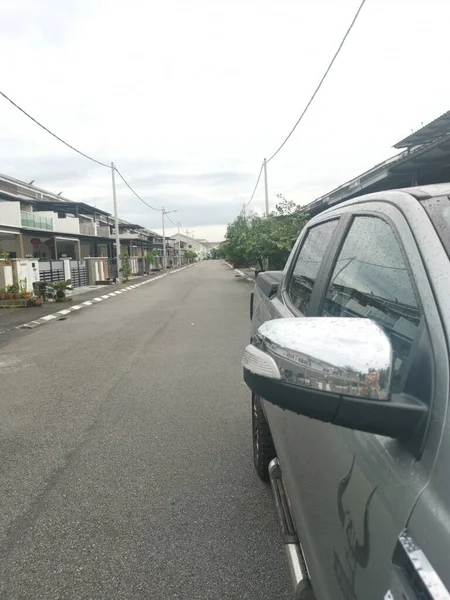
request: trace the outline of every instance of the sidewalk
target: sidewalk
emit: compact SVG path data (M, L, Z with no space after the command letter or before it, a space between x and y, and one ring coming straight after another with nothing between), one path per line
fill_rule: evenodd
M243 268L242 271L244 272L247 277L251 277L254 281L255 279L255 268Z
M93 299L103 294L122 289L140 282L148 280L160 275L160 273L155 273L147 276L137 277L130 278L128 282L119 284L91 286L85 286L82 288L74 288L72 295L73 299L72 302L61 303L47 302L41 307L32 307L16 308L0 309L0 333L19 326L30 321L35 320L68 307L73 304Z
M254 269L246 268L238 269L240 268L234 268L231 264L226 261L223 261L223 264L227 265L228 267L232 269L238 274L234 276L240 280L247 281L253 283L255 282L255 271Z

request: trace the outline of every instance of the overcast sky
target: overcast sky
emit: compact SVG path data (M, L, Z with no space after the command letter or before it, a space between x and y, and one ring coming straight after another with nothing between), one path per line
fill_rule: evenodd
M198 236L217 241L251 194L262 159L274 152L296 121L348 26L361 0L63 0L0 0L0 53L3 62L0 89L61 137L101 161L114 161L133 187L151 204L179 211L170 216ZM396 152L390 147L405 135L450 109L449 44L450 1L442 0L368 0L325 85L296 133L268 168L271 206L279 193L303 205ZM52 191L112 211L110 172L69 151L0 98L0 172L28 181ZM144 206L123 185L118 187L120 217L159 230L160 215ZM264 195L262 185L251 206L259 212L263 209Z

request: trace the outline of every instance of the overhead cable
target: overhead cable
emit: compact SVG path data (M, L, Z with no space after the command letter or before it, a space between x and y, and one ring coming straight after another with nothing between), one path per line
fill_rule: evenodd
M170 217L168 213L165 213L166 216L171 223L176 227L180 226L180 227L182 226L178 223L179 224L174 223L174 222Z
M249 200L245 205L247 207L252 201L254 197L260 180L264 165L264 163L262 163L257 179L256 183L254 187L253 192Z
M287 142L292 135L303 118L311 105L329 73L343 46L357 20L360 13L366 1L367 0L362 0L346 32L339 45L328 66L313 93L306 106L294 126L277 150L267 159L266 163L270 162L277 155Z
M161 208L156 208L147 203L132 187L123 176L117 168L115 166L115 170L119 176L125 184L138 199L144 204L151 209L156 211L161 212Z
M55 134L36 119L32 116L9 97L5 93L0 90L0 95L3 97L21 112L30 119L36 124L43 129L48 133L66 146L82 156L95 163L108 168L112 167L108 164L104 163L90 156L79 150Z

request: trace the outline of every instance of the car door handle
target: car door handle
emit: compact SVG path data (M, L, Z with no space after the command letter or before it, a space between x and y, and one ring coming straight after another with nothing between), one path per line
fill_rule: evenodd
M385 595L383 600L450 600L450 593L420 547L406 528L399 536L392 558L392 568L391 587Z

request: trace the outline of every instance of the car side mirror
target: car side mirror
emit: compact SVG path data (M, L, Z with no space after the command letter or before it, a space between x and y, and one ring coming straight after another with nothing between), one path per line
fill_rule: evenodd
M390 340L382 328L369 319L316 317L318 318L290 318L267 321L260 327L253 343L245 349L243 361L245 383L257 394L269 402L291 412L349 428L387 436L406 441L420 429L427 420L428 406L411 396L404 394L393 394L391 389L393 365L393 353Z

